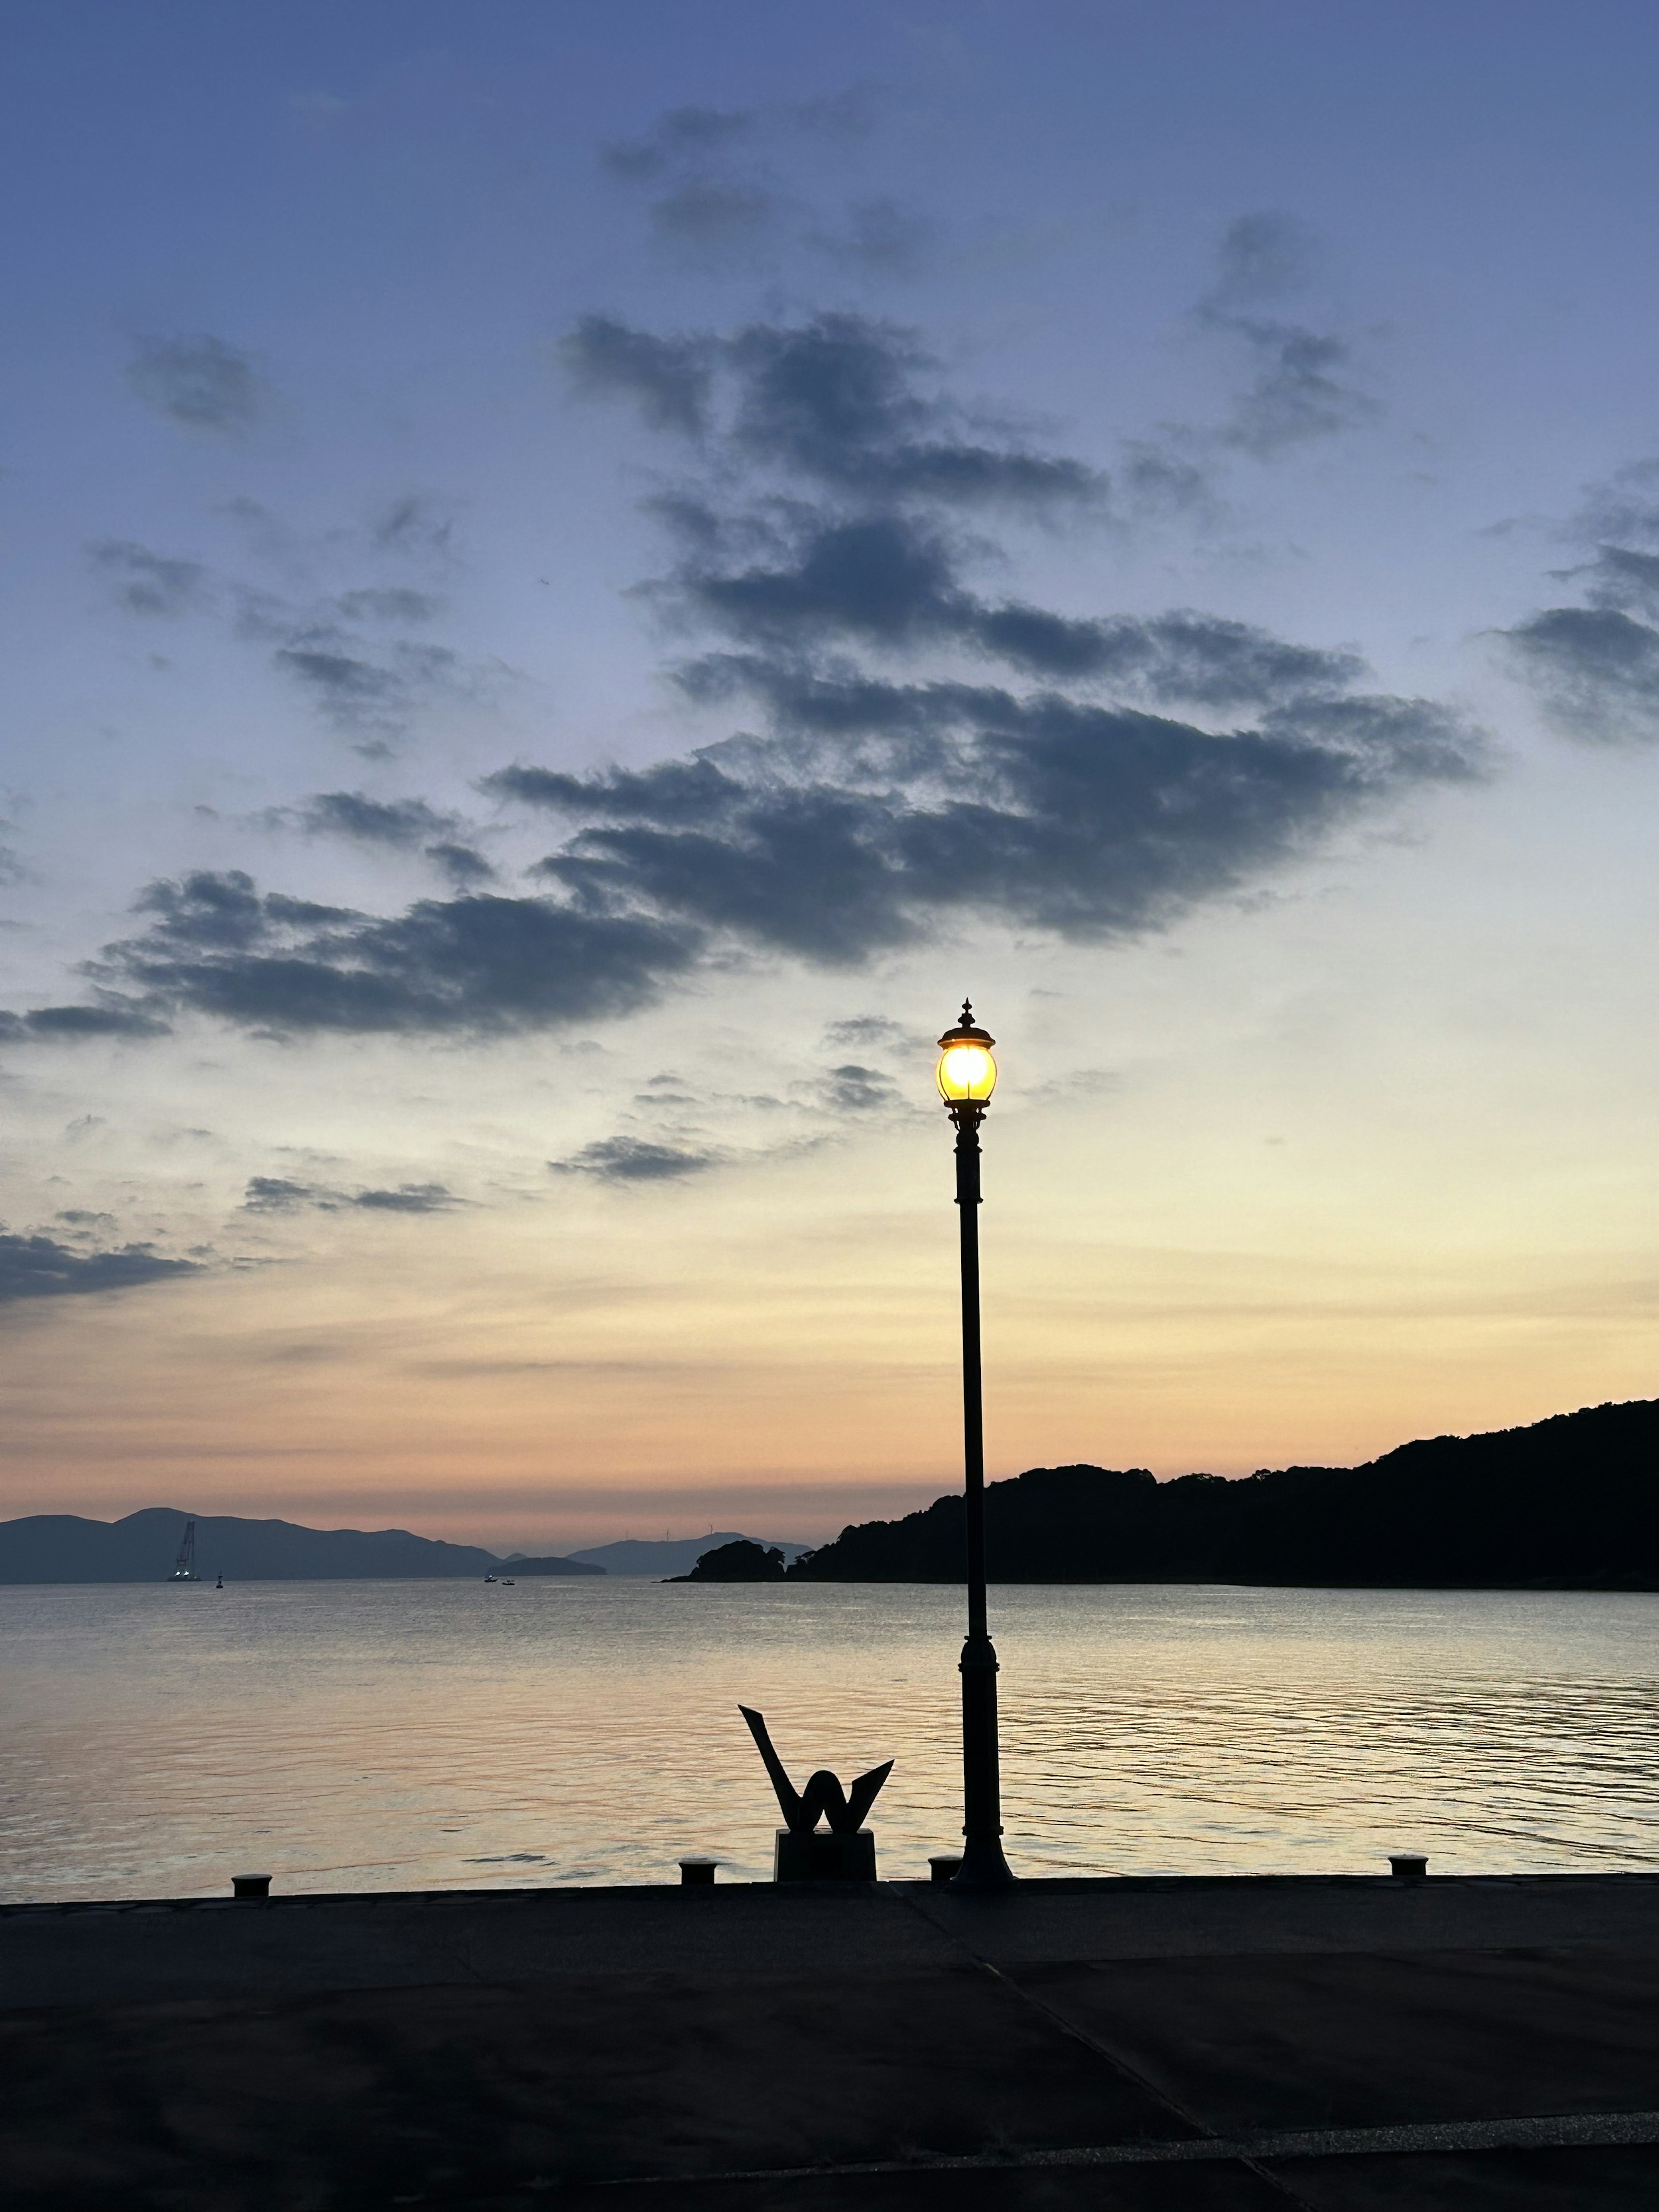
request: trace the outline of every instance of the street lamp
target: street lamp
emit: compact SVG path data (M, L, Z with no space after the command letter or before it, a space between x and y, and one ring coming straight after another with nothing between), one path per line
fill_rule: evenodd
M1014 1882L1001 1847L997 1711L997 1656L988 1630L984 1528L984 1491L977 1214L981 1200L979 1130L998 1077L991 1035L973 1023L971 1003L964 1000L960 1023L942 1036L936 1079L941 1097L956 1126L956 1198L960 1220L968 1630L961 1656L963 1743L964 1849L952 1887L974 1890L1003 1889Z

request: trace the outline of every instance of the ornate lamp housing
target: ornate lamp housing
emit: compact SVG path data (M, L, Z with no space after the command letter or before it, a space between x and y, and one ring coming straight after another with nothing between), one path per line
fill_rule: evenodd
M992 1048L995 1041L987 1030L973 1024L971 1002L964 1000L960 1023L939 1038L940 1054L936 1071L937 1085L943 1102L952 1115L971 1110L978 1115L987 1109L997 1079L997 1068Z

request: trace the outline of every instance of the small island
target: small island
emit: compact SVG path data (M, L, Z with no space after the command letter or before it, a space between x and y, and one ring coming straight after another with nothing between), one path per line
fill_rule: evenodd
M750 1540L738 1539L717 1547L700 1555L695 1567L687 1574L663 1578L671 1582L782 1582L787 1571L784 1553L778 1547L765 1547Z

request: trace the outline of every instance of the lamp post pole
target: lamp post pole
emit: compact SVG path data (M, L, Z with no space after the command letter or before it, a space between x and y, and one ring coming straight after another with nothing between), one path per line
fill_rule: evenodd
M1014 1883L1001 1845L997 1695L999 1663L988 1626L985 1543L983 1433L977 1212L981 1202L979 1131L996 1077L989 1036L973 1024L971 1005L964 1001L961 1024L941 1038L939 1086L955 1125L956 1200L959 1213L968 1623L960 1662L963 1705L964 1844L962 1863L951 1886L966 1890L1000 1889Z

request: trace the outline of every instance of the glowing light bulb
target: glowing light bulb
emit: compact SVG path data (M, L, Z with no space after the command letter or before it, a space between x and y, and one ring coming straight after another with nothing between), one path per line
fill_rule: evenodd
M939 1038L940 1055L935 1073L939 1095L948 1107L988 1104L997 1081L997 1066L991 1048L995 1039L972 1022L971 1003L964 1001L961 1023Z

